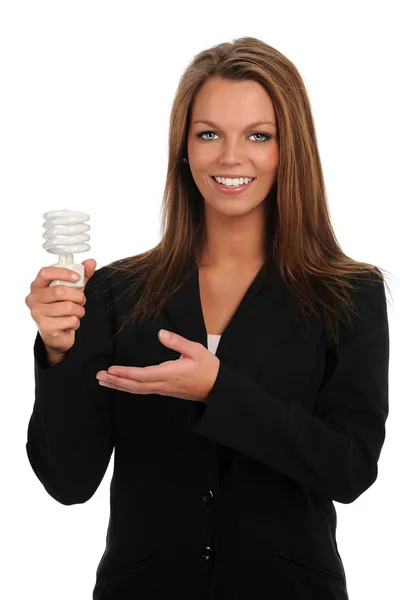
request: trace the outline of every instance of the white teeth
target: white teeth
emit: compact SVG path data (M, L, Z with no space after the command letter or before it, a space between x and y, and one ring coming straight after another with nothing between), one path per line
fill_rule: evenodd
M218 183L234 187L238 187L240 185L246 184L253 180L255 178L235 178L235 179L220 177L213 177Z

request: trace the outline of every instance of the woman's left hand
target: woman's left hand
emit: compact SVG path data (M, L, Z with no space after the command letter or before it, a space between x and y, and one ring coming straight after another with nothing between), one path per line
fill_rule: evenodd
M191 341L175 333L161 330L159 334L159 340L166 346L182 354L179 359L165 362L158 365L142 367L112 366L106 371L99 371L96 376L100 384L118 390L138 394L157 394L175 397L190 401L205 402L216 380L220 365L220 360L200 343ZM166 339L166 332L170 334L170 339ZM161 337L161 331L164 332L164 338Z

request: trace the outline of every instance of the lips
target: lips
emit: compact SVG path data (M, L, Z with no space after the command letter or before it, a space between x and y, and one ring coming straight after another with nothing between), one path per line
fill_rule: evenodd
M211 178L217 187L218 192L220 192L225 195L231 196L235 196L241 194L245 194L247 190L251 187L255 179L251 179L248 183L236 186L231 186L218 183L211 175Z

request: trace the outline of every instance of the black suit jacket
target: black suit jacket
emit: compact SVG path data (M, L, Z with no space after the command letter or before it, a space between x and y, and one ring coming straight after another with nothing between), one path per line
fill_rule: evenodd
M127 284L117 282L106 266L97 270L86 286L86 312L76 333L75 343L61 363L48 369L45 348L38 332L34 345L35 401L28 428L27 453L32 468L50 495L64 505L87 502L99 486L115 449L110 495L110 517L105 550L97 569L93 600L154 600L164 598L178 600L347 599L346 578L336 542L336 513L333 502L352 503L375 482L388 412L388 380L389 338L384 284L377 279L360 282L353 295L362 318L353 318L353 327L341 325L341 344L328 344L322 317L312 317L308 331L299 317L299 307L272 265L261 268L222 336L216 353L221 365L209 398L205 404L161 395L134 395L100 386L95 373L112 365L145 366L179 358L180 354L162 345L156 334L161 327L207 346L207 335L201 307L197 268L181 289L168 299L157 321L132 327L113 337L133 299L125 294L112 306Z

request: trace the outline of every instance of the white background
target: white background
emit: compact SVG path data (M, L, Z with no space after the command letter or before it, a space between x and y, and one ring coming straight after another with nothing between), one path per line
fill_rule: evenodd
M1 597L10 600L25 598L48 600L90 600L95 581L95 571L104 550L109 513L109 488L115 455L96 494L84 505L63 506L50 497L31 469L25 450L28 423L34 403L33 343L38 330L24 301L40 268L56 261L42 248L43 212L63 208L90 213L91 251L75 256L78 262L95 257L98 266L153 248L161 238L160 213L167 166L167 139L171 106L180 76L194 55L207 47L246 35L256 37L280 50L298 67L310 96L334 229L343 250L354 259L369 262L392 273L388 308L390 331L390 412L377 482L351 505L335 504L338 514L337 544L346 570L350 600L399 599L399 509L400 449L398 395L399 325L397 310L399 257L399 115L398 58L400 51L395 2L236 2L232 1L144 3L121 1L7 1L0 4L0 169L2 286L1 293L2 348L0 448L1 470L1 546L6 555L2 557Z

